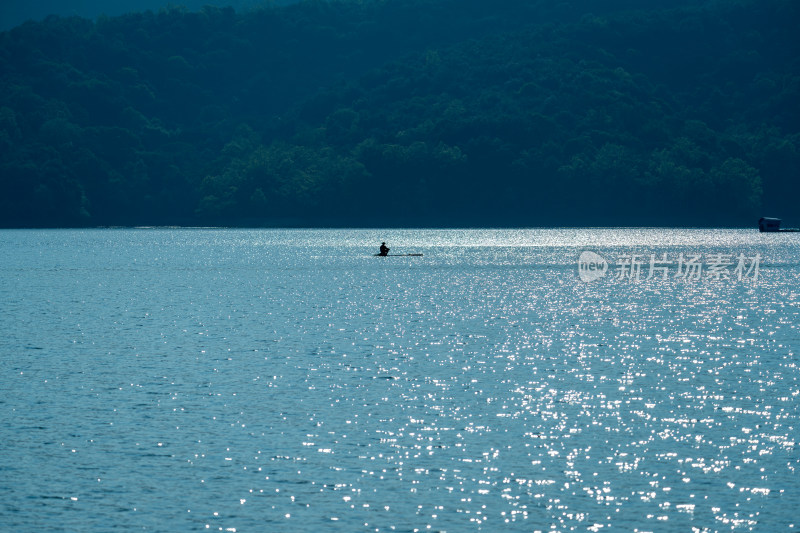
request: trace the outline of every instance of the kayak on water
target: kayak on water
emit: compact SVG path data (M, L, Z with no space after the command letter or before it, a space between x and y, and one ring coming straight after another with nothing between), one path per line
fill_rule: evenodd
M387 257L389 256L398 257L422 256L424 254L418 253L396 254L389 254L390 249L386 246L386 242L382 242L380 249L380 253L374 254L374 256Z

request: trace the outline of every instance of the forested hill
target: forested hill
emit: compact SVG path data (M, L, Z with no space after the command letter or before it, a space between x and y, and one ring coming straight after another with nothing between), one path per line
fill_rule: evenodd
M190 225L411 226L690 225L752 226L762 214L800 220L800 15L797 0L570 0L366 0L332 2L314 1L238 14L232 9L206 8L199 12L175 9L91 20L53 17L0 33L0 226Z

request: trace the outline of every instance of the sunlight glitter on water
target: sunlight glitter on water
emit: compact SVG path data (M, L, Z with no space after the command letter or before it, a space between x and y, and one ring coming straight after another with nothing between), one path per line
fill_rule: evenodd
M0 513L11 527L102 529L106 526L214 530L496 530L541 531L791 529L800 495L796 483L800 374L796 361L800 319L798 241L767 241L753 232L689 230L335 231L118 230L67 233L71 246L53 245L66 237L44 232L2 233L2 246L20 253L4 254L2 297L15 319L2 318L3 406L10 422L2 430L3 451ZM622 250L755 249L767 259L759 281L603 280L587 284L577 279L577 255L590 245L607 254ZM426 254L411 261L374 258L370 240Z

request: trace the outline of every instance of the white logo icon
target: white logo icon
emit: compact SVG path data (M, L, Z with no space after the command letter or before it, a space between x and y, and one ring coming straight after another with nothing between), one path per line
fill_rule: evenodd
M598 279L604 277L608 269L608 264L605 258L594 252L590 251L585 251L581 253L578 262L579 276L582 281L587 283Z

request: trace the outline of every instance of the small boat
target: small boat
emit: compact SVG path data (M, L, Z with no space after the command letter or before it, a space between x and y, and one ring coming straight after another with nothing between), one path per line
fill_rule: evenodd
M379 253L375 254L373 254L373 256L380 257L420 257L424 255L421 253L396 254L391 254L383 255Z
M780 227L782 220L777 218L763 217L758 220L759 232L800 232L800 229L794 228L789 228L781 229Z

